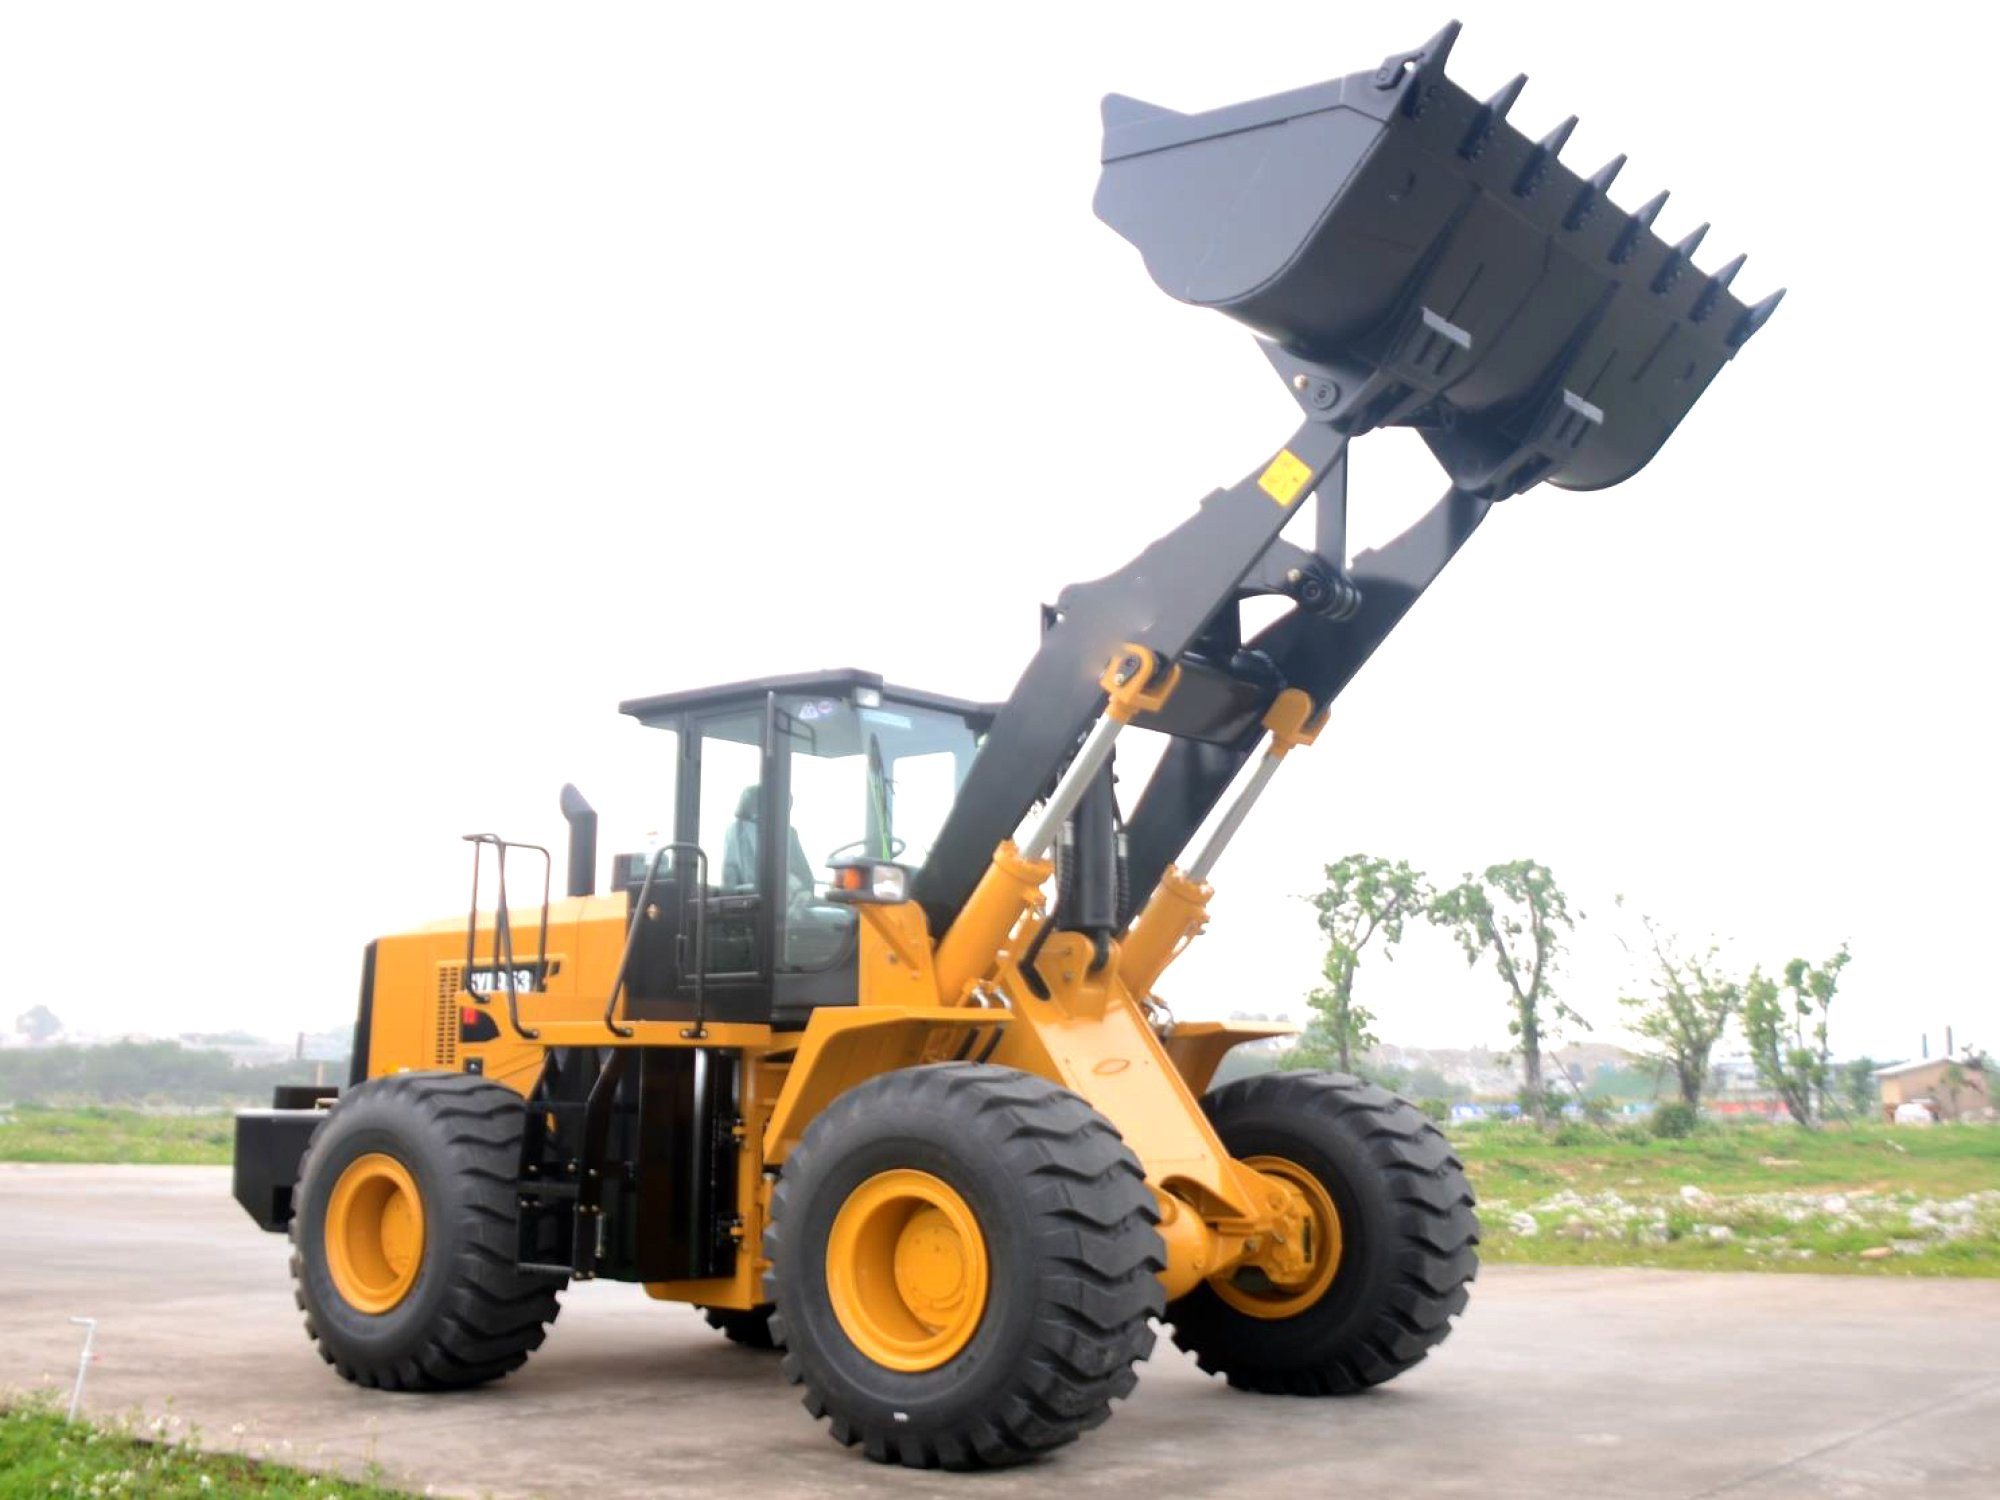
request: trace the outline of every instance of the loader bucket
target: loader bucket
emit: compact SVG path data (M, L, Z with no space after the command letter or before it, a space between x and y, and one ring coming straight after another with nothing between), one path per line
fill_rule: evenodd
M1094 206L1100 217L1138 248L1158 285L1179 300L1224 311L1276 345L1272 359L1337 427L1354 434L1388 423L1419 428L1458 488L1495 500L1545 480L1574 490L1611 486L1645 466L1723 365L1771 315L1782 292L1749 307L1729 290L1742 258L1706 274L1691 263L1706 224L1672 246L1651 232L1666 193L1629 212L1607 199L1623 156L1584 178L1557 159L1575 118L1534 141L1506 121L1524 78L1481 102L1443 76L1457 22L1424 47L1365 73L1191 116L1115 95L1104 100L1103 168Z

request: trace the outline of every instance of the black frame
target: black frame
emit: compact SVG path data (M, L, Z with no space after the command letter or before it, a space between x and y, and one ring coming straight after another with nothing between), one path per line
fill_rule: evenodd
M963 719L976 734L986 732L999 712L998 706L887 684L876 674L849 669L775 677L629 700L620 709L651 727L674 730L678 740L673 838L678 845L699 846L705 720L762 712L758 817L764 829L783 827L790 789L790 757L786 745L788 719L782 698L819 695L851 702L862 689L877 693L882 703L943 712ZM774 898L786 885L787 840L770 837L759 839L753 967L705 975L705 1018L711 1022L768 1023L787 1028L803 1025L813 1007L857 1003L858 977L853 959L817 970L783 971L778 966L782 903ZM697 1006L693 986L685 981L678 957L659 950L677 936L669 927L650 938L642 924L635 947L631 989L622 1011L625 1019L692 1021ZM714 943L716 902L748 898L724 896L710 898L709 938ZM703 849L712 870L720 867L721 851ZM676 862L673 877L678 894L685 862ZM636 875L624 886L631 900L636 890ZM661 981L669 971L675 978L669 990Z

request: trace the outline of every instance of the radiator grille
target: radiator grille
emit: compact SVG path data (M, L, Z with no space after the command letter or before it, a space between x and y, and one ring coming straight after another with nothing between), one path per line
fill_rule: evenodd
M440 1069L456 1069L458 1057L460 996L464 965L460 963L439 964L435 1031L432 1052L433 1064Z

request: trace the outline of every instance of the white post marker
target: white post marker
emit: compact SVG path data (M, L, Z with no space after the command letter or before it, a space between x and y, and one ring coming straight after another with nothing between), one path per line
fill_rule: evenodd
M74 1422L77 1418L88 1367L91 1360L97 1320L87 1317L72 1317L68 1320L71 1324L83 1326L86 1330L68 1410L68 1420Z

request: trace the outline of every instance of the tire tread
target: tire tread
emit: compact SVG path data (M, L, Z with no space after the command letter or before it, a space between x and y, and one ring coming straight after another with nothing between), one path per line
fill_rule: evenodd
M1313 1115L1331 1123L1355 1144L1383 1183L1392 1214L1397 1258L1383 1298L1352 1344L1304 1366L1260 1358L1255 1341L1214 1337L1167 1311L1174 1341L1207 1373L1223 1376L1234 1387L1263 1393L1317 1396L1353 1394L1395 1378L1422 1361L1449 1334L1476 1275L1479 1234L1474 1197L1448 1141L1423 1114L1401 1098L1350 1075L1318 1072L1275 1072L1237 1081L1207 1095L1203 1108L1219 1126L1236 1111L1262 1107Z
M838 1391L815 1388L797 1354L786 1353L783 1372L791 1383L804 1386L803 1403L843 1446L860 1446L870 1459L915 1468L978 1469L1018 1464L1069 1442L1109 1418L1111 1403L1135 1389L1137 1363L1150 1356L1156 1337L1151 1323L1164 1309L1159 1272L1165 1268L1157 1206L1139 1163L1113 1126L1079 1097L1036 1075L982 1064L945 1062L888 1073L839 1098L818 1118L792 1153L775 1189L762 1251L769 1265L764 1294L779 1306L770 1324L781 1344L786 1334L777 1269L785 1252L790 1188L816 1155L835 1149L844 1123L888 1096L900 1096L978 1123L1029 1190L1047 1263L1061 1273L1043 1276L1033 1342L1000 1399L955 1431L917 1434L872 1426L842 1407Z
M516 1219L514 1188L523 1115L519 1094L472 1074L402 1073L367 1081L343 1096L342 1105L367 1092L415 1113L435 1144L447 1155L446 1168L466 1187L470 1200L461 1222L466 1232L450 1262L438 1268L450 1280L445 1300L415 1354L381 1366L341 1356L332 1349L309 1304L301 1230L305 1216L295 1214L290 1231L295 1302L303 1314L306 1332L326 1361L347 1380L366 1387L394 1390L456 1389L488 1382L518 1369L542 1343L560 1308L561 1278L533 1276L517 1271L512 1232ZM299 1164L299 1193L311 1192L314 1148L340 1105L315 1131Z

